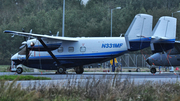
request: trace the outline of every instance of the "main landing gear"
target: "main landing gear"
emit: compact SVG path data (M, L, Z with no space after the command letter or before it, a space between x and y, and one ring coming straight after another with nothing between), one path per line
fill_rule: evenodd
M84 70L83 66L78 66L80 67L75 67L75 70L76 74L83 74Z
M75 67L74 69L76 73L77 74L83 74L84 70L83 66L78 66L80 67ZM61 74L66 74L67 72L65 67L59 67L58 66L57 71L56 73Z
M57 73L60 74L66 74L66 68L64 67L58 67L57 69Z

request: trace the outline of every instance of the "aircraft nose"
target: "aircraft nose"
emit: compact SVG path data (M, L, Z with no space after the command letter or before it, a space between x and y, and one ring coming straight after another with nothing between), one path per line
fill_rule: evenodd
M18 53L17 53L11 57L11 60L17 60L18 56Z
M146 61L150 66L151 64L149 58L147 58Z

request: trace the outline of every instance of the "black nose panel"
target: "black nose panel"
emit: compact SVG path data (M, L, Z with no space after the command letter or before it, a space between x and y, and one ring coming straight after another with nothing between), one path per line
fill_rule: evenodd
M146 59L146 62L150 65L149 59Z

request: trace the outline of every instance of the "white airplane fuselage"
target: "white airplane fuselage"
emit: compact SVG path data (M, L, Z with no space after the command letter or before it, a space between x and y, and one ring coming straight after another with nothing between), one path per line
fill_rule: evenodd
M63 41L58 42L58 41L50 45L53 45L60 44L60 47L58 47L55 49L51 50L60 63L59 65L68 68L70 68L78 66L82 66L84 65L93 63L106 61L119 56L127 52L129 52L128 51L125 39L124 37L95 37L93 38L77 38L78 40L77 42ZM41 51L41 48L37 48L42 46L39 42L39 41L35 39L28 40L29 44L31 41L35 43L36 49L37 47L36 51L33 51L33 46L29 54L29 57L27 62L26 59L26 55L21 55L18 53L11 57L11 61L12 59L16 64L16 65L20 64L27 65L28 67L41 69L52 70L57 70L57 66L55 61L53 59L48 53L47 51ZM46 40L43 41L47 44L48 44L48 41Z

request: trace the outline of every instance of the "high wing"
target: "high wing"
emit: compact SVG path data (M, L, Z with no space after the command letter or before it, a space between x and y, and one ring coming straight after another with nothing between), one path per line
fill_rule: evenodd
M79 40L75 38L64 37L60 37L54 36L44 35L38 34L28 33L15 31L5 30L4 33L12 34L15 35L27 37L39 39L43 38L44 39L51 39L56 40L67 41L71 41L75 42Z

